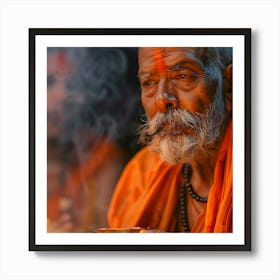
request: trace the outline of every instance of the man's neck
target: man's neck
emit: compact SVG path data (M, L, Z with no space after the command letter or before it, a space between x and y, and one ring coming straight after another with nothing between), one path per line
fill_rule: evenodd
M192 168L192 172L191 183L195 192L199 195L203 197L208 197L209 192L211 187L213 183L214 171L218 154L220 144L217 147L210 150L204 151L202 151L195 157L188 162L191 166Z

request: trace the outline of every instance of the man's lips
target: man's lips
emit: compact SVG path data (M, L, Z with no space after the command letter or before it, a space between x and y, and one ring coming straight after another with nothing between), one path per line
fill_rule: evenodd
M194 135L195 133L194 129L193 129L189 127L184 127L183 129L182 127L182 132L185 134L189 134Z
M167 135L176 136L184 134L185 135L189 134L194 135L195 133L195 132L192 128L188 127L177 127L171 126L173 127L167 126L165 126L158 129L158 130L148 136L152 137L156 135L157 134L159 134L163 136Z

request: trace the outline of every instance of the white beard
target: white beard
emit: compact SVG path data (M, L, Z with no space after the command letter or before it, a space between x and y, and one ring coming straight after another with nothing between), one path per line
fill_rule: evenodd
M222 109L219 100L215 100L205 113L201 114L192 114L186 110L176 109L172 109L166 113L158 112L155 117L143 125L140 129L140 143L144 143L149 145L152 151L159 153L162 159L171 164L184 163L191 159L200 152L206 152L209 148L214 147L218 140L220 140L223 135L223 131L222 127L225 122L226 116L226 112L224 104L222 102ZM193 132L193 134L187 134L183 132L182 128L190 128Z

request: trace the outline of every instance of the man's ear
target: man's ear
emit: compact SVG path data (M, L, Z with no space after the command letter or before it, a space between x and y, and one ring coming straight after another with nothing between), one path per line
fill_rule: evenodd
M230 112L232 111L232 64L229 64L225 69L223 75L224 73L225 88L224 86L225 98L225 102L227 110Z

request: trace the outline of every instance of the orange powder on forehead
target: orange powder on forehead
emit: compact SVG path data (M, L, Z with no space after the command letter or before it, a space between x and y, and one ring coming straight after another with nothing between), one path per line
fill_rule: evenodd
M165 73L167 67L164 61L164 60L161 48L154 48L153 51L153 55L155 62L155 67L157 71L161 74Z

